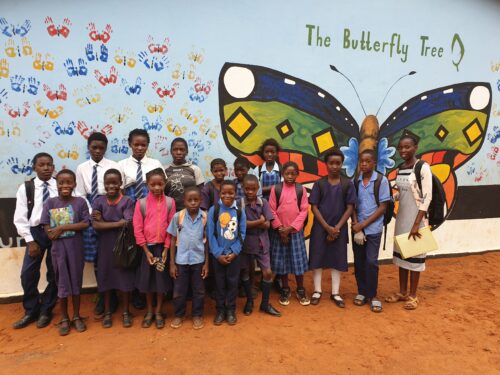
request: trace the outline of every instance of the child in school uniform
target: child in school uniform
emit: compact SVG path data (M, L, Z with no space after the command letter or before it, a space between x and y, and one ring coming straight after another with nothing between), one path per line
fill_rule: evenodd
M236 190L233 182L225 179L221 184L220 198L218 203L211 207L208 212L207 225L207 236L209 240L210 252L212 259L216 283L216 315L214 319L214 325L221 325L226 319L229 325L233 325L237 323L236 312L236 302L238 283L240 272L240 261L239 256L246 233L246 216L244 211L237 207L235 200Z
M167 196L171 197L175 200L177 211L179 211L184 208L183 197L184 189L190 186L197 186L201 189L205 181L201 169L197 166L186 160L189 151L187 141L183 138L178 137L171 142L171 147L172 163L168 165L165 171L167 178L167 182L165 192Z
M36 176L33 180L27 181L19 187L16 196L16 206L14 216L14 223L18 233L26 241L26 248L21 273L21 283L23 290L23 300L24 316L13 324L14 329L23 328L36 320L38 328L46 327L52 319L52 311L57 299L57 286L52 264L51 247L51 242L40 223L43 205L49 198L57 196L56 180L52 177L54 170L54 165L52 156L46 153L38 153L33 158L32 166ZM40 278L40 269L45 254L45 259L47 270L47 286L41 295L38 290L38 285Z
M209 270L208 245L205 235L205 227L207 219L207 213L200 209L201 193L198 187L192 186L184 189L184 209L176 213L169 225L168 232L172 237L170 247L170 274L174 281L174 289L173 298L175 313L175 317L171 324L171 328L180 328L184 320L189 287L192 291L192 309L193 329L200 329L204 327L203 317L205 288L204 280L208 275Z
M235 177L234 181L236 188L236 199L239 200L245 196L243 188L243 181L246 175L250 173L250 174L254 174L252 169L250 163L246 157L238 156L235 160L233 164L234 171ZM259 183L259 188L257 193L257 197L262 197L262 189Z
M398 168L397 172L396 185L398 192L395 196L399 202L399 206L395 226L395 236L408 233L408 238L415 240L421 236L418 230L428 225L426 214L432 199L432 172L428 163L423 163L421 170L421 190L415 173L415 167L418 161L416 154L418 147L418 139L410 134L405 134L400 139L398 145L398 152L404 161ZM393 253L393 263L399 267L399 292L386 297L385 301L391 303L404 302L403 308L409 310L415 310L418 306L417 290L421 273L425 270L425 263L426 253L416 256L403 259L396 246ZM408 291L408 277L410 282Z
M285 306L289 304L290 292L288 281L288 274L291 273L295 275L297 286L296 295L301 305L309 305L310 301L307 296L303 281L303 275L308 269L308 264L303 229L305 220L308 214L308 207L307 192L303 186L295 182L299 172L298 165L294 162L288 162L283 165L283 177L284 183L273 186L270 194L269 203L274 219L271 224L274 230L270 232L271 240L271 269L282 278L282 286L279 303ZM276 188L281 191L277 199Z
M163 328L165 324L162 308L164 294L171 290L171 281L165 266L170 245L171 235L167 233L167 229L176 211L175 202L164 194L166 179L165 174L162 168L157 168L147 173L146 178L149 192L147 196L136 202L133 219L134 231L137 245L141 246L144 252L136 274L136 286L141 293L146 293L147 311L142 322L142 328L150 328L154 318L157 329ZM156 306L153 312L153 297L156 292Z
M324 159L329 175L317 181L313 186L309 199L314 217L314 222L311 231L309 254L309 267L313 270L314 290L312 297L312 302L315 306L319 303L322 293L322 272L324 268L331 269L332 291L330 298L338 307L345 308L345 303L339 293L341 272L348 271L347 251L348 233L347 221L351 215L356 201L356 195L354 186L352 182L340 174L344 157L343 153L337 149L333 149L325 154Z
M269 138L263 142L260 148L260 156L264 159L264 163L257 168L257 174L259 178L263 196L265 199L269 200L270 194L272 187L282 181L282 169L279 160L279 152L282 150L279 144L274 138Z
M106 194L103 179L106 171L110 169L119 169L118 163L104 157L107 149L108 141L107 136L99 132L94 132L89 137L87 141L87 148L91 158L79 165L76 170L76 182L75 195L86 198L88 202L92 205L97 198ZM97 260L97 235L93 227L89 227L83 232L84 240L84 253L85 261L94 263L94 270L97 276L98 269ZM104 312L104 299L100 293L94 312L96 317L100 318ZM114 292L112 296L113 306L113 310L116 310L117 300L116 295Z
M156 159L150 158L146 155L150 142L150 137L147 131L137 128L129 132L128 143L132 151L132 156L118 162L121 171L123 175L123 185L126 195L135 202L140 199L147 196L148 192L148 188L146 182L146 173L157 168L163 168L162 164ZM135 289L132 294L132 305L138 309L144 309L145 306L144 299Z
M92 206L92 224L95 230L99 233L98 240L98 249L99 267L97 270L97 279L98 291L104 294L104 317L102 323L103 328L110 328L112 324L111 291L116 289L123 293L123 326L127 328L132 326L132 319L129 309L129 296L135 285L135 270L123 269L114 266L113 261L113 248L122 228L132 221L134 210L134 202L128 197L122 194L120 188L122 184L122 179L121 172L116 169L108 169L104 174L104 186L106 191L106 195L97 197Z
M268 232L273 216L267 200L258 197L259 184L257 176L252 175L248 175L244 178L243 185L245 193L245 197L240 200L242 209L245 211L247 222L247 230L242 252L240 252L242 273L242 280L247 300L243 311L245 315L250 315L253 310L253 296L252 283L250 277L250 270L256 260L262 272L263 277L262 288L262 298L259 310L272 316L280 317L281 313L274 308L269 302L269 297L274 275L271 270L270 257L270 244Z
M375 195L375 186L379 173L375 170L377 154L373 149L361 151L359 165L361 174L355 182L358 186L356 208L353 212L352 217L353 246L356 279L358 288L358 294L354 299L354 305L361 306L368 302L373 312L382 312L382 302L377 298L378 276L378 256L383 227L384 214L390 199L389 183L386 177L381 175L380 185L378 191L378 207Z
M40 223L45 226L45 230L48 236L52 241L52 261L56 279L59 297L61 305L62 318L59 324L59 335L64 336L70 332L70 324L68 310L68 297L72 296L73 312L72 324L78 332L86 331L86 326L80 315L80 296L83 280L84 259L82 231L89 226L90 220L89 206L84 198L72 196L76 183L76 177L74 172L63 168L56 176L59 197L50 198L45 202L42 213Z
M220 188L221 184L224 180L227 173L227 168L226 163L223 159L217 158L211 161L210 166L211 172L214 177L211 181L206 182L201 190L202 200L201 204L201 208L206 211L216 202L218 202L220 194Z

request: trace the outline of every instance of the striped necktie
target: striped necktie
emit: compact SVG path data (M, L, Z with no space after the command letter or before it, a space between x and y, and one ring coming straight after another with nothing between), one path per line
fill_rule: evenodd
M97 197L98 195L98 181L97 172L98 164L95 164L93 168L92 178L91 185L90 203L93 203Z
M136 179L135 186L135 195L136 199L140 199L143 197L144 193L144 186L143 175L141 165L141 161L137 161L138 166L137 169Z
M48 188L49 184L46 180L43 184L43 203L44 203L48 200L50 196Z

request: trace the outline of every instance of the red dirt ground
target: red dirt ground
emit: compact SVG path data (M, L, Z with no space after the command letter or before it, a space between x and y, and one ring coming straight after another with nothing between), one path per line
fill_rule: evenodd
M276 294L272 295L272 304L283 312L283 318L274 318L257 312L246 318L240 311L238 325L216 327L211 324L214 313L213 301L207 301L205 328L194 332L189 319L179 330L170 329L172 307L169 302L165 308L168 315L167 327L162 330L140 328L141 312L135 314L134 326L129 329L122 329L119 314L115 315L113 328L104 330L98 322L88 319L88 331L80 334L73 330L68 337L59 337L55 326L39 329L32 325L22 330L14 331L10 324L22 315L21 304L0 305L0 373L5 374L152 374L176 373L239 374L267 373L272 374L314 373L320 374L380 372L386 374L500 374L500 278L500 252L455 258L427 259L428 270L422 275L419 297L422 302L416 311L404 311L401 304L384 304L384 313L372 314L367 306L358 307L351 304L356 291L352 268L343 276L341 291L347 300L347 307L343 310L336 307L324 295L320 305L301 307L294 298L288 307L279 306ZM379 294L382 298L397 289L397 268L392 265L381 266ZM82 314L92 316L92 295L84 295ZM330 282L328 277L324 281L323 290L328 292ZM312 279L307 275L305 280L311 291ZM238 311L243 306L243 299L239 299ZM59 319L59 312L56 306L55 320Z

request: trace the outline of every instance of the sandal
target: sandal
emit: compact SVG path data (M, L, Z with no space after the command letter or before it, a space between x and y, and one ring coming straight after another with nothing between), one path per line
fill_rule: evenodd
M132 326L132 316L129 312L125 312L121 315L123 315L123 326L124 328L128 328Z
M160 313L156 313L155 316L155 321L156 327L157 329L161 329L164 328L165 324L165 321L162 314Z
M70 322L68 318L63 318L65 319L61 319L57 324L60 336L65 336L69 334L70 330Z
M345 303L341 296L338 294L332 294L330 297L331 300L335 303L337 307L342 308L346 307L345 306Z
M385 301L389 303L394 303L402 301L408 301L409 296L398 292L399 293L394 293L394 294L385 298Z
M322 292L314 291L311 297L310 303L312 304L310 305L318 305L320 301L322 294Z
M105 328L111 328L112 326L112 321L111 314L112 313L108 312L104 314L104 317L102 321L102 327Z
M78 316L73 318L72 323L76 330L81 333L82 332L86 331L87 328L81 317Z
M413 310L417 309L418 305L418 301L419 302L417 297L413 297L409 296L406 302L403 307L407 310Z
M142 322L142 328L148 328L152 325L153 321L153 316L155 315L151 312L147 312L149 313L146 313Z
M358 306L362 306L366 304L367 302L367 298L365 296L358 294L354 299L353 301L354 305Z
M379 313L383 310L381 301L376 298L372 298L370 302L370 307L371 311L375 313Z

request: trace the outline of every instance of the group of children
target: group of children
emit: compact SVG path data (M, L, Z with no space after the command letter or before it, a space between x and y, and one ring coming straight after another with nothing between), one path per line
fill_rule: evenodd
M297 299L301 305L318 304L322 296L322 269L330 269L332 282L330 298L338 307L346 307L339 292L341 273L347 271L348 221L351 217L358 294L353 303L360 306L369 303L372 311L382 312L382 304L377 297L378 257L384 211L390 198L388 180L382 176L378 199L374 200L374 184L377 179L375 152L368 150L360 154L360 174L352 181L340 175L344 156L340 150L334 149L323 155L328 174L315 182L309 197L305 188L295 181L301 172L296 162L279 163L280 144L274 139L265 140L259 151L265 162L253 172L247 158L239 157L234 162L235 181L225 179L228 171L224 159L213 159L210 166L214 179L205 184L200 168L187 161L188 143L181 137L171 142L172 163L164 169L159 161L148 157L149 135L145 130L135 129L130 132L128 141L132 151L131 157L117 163L106 159L107 137L100 133L93 133L88 139L89 160L78 167L76 173L64 168L53 178L54 166L52 156L43 152L32 158L36 177L19 187L14 223L27 244L21 275L25 316L14 324L14 328L22 328L35 321L40 328L49 325L57 296L61 303L60 335L67 335L72 327L81 332L87 329L80 315L80 298L85 260L94 261L98 290L103 300L102 326L108 328L112 326L112 291L122 292L122 323L125 328L133 325L129 307L134 289L146 296L146 310L141 327L164 328L163 299L172 291L175 316L170 325L173 329L181 327L186 315L186 300L191 299L193 329L203 328L205 291L214 291L216 304L215 325L236 324L236 299L240 285L246 297L243 313L250 316L254 307L254 271L256 262L262 272L260 312L278 317L282 314L268 302L274 279L280 281L279 303L284 306L290 303L289 273L295 275ZM423 261L403 260L395 254L395 263L400 266L400 292L386 298L388 302L406 301L405 308L417 308L416 290ZM131 224L140 253L139 265L134 269L117 268L113 261L113 247L122 228ZM405 163L398 171L397 185L403 185L416 161L417 141L410 136L403 136L398 148ZM416 236L425 216L425 202L405 215L405 208L410 200L403 197L399 209L403 217L415 216L410 231ZM40 295L37 288L40 275L40 267L45 251L48 273L46 290ZM314 215L308 255L306 251L304 227L309 215L309 204ZM310 299L304 285L304 273L313 270L314 289ZM69 318L68 299L71 295L74 314ZM91 258L90 244L95 237L95 256ZM412 271L410 281L410 294L407 290L408 270ZM420 267L408 268L406 262ZM400 190L402 196L411 188Z

